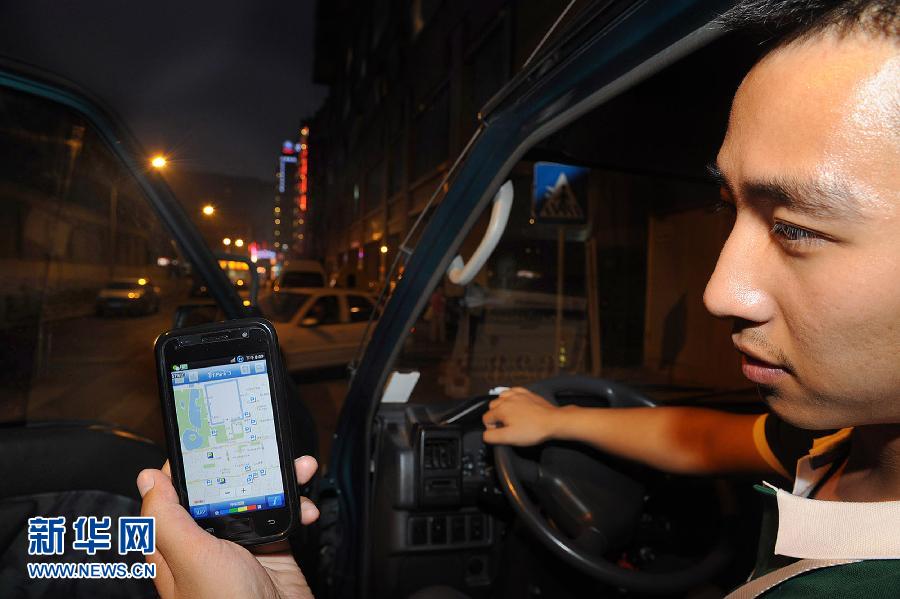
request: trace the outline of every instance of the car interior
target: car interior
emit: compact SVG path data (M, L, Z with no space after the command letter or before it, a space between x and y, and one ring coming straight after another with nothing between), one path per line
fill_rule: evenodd
M496 387L526 386L556 403L592 406L701 405L750 412L762 410L754 391L740 376L725 324L704 313L701 294L730 226L727 215L714 210L719 188L706 175L726 129L731 96L759 49L737 36L725 35L538 142L506 176L515 192L508 222L485 266L464 286L442 278L400 348L368 347L367 353L397 351L385 389L371 390L379 405L373 425L364 570L360 577L369 597L516 597L721 596L746 578L754 559L760 509L746 478L712 480L668 475L573 444L553 443L522 450L488 446L482 440L481 416ZM81 110L6 79L0 89L0 262L3 266L0 357L6 366L0 376L0 516L0 588L24 589L25 529L30 513L126 515L140 511L134 477L144 467L159 467L165 458L152 352L153 337L173 325L221 318L229 311L204 303L134 318L126 331L122 317L59 318L91 293L83 280L148 276L165 289L192 285L178 276L171 259L190 269L184 248L195 242L167 226L147 200L141 173L118 156ZM336 583L335 549L342 541L336 514L339 492L325 477L303 490L320 504L322 521L298 534L291 546L318 596L328 597ZM334 433L315 422L297 388L289 388L297 454L319 454L319 437ZM532 200L550 190L534 188L536 168L581 168L582 178L556 185L555 196L570 204L540 210ZM492 213L489 205L453 253L469 257L485 236ZM156 596L148 582L133 581L133 586L91 590L92 596ZM147 377L131 377L114 368L117 360L139 365ZM228 283L224 277L206 282L211 291Z
M730 100L757 51L743 40L726 35L541 141L508 173L516 193L506 230L486 265L466 287L444 280L406 339L384 390L374 426L370 545L372 597L395 597L446 586L470 597L585 596L709 593L719 597L742 581L753 566L758 508L748 480L705 480L664 475L571 444L553 443L523 451L487 446L480 438L489 389L524 385L557 402L592 406L701 405L739 411L763 411L753 388L740 376L727 325L704 313L702 293L730 227L729 216L716 210L719 190L707 173L726 129ZM547 162L586 168L584 220L562 226L538 214L532 198L536 166ZM484 237L492 211L489 205L457 251L466 258ZM412 375L419 379L404 403L394 403L393 379Z

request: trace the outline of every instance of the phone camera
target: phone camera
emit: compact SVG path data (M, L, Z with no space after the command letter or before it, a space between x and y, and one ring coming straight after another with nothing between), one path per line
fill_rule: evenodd
M246 331L242 332L242 338L247 338L249 335L250 334Z

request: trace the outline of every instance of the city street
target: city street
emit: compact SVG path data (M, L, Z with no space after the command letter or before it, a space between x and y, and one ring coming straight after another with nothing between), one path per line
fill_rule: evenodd
M153 345L155 337L172 326L172 317L177 306L188 302L187 287L182 284L177 291L164 296L158 313L144 316L123 316L99 317L94 315L57 321L49 324L48 339L49 351L43 372L39 373L30 394L27 416L30 421L53 419L74 420L93 420L118 426L165 446L158 393ZM327 455L346 387L342 368L294 375L299 396L292 401L305 401L317 423L321 456Z

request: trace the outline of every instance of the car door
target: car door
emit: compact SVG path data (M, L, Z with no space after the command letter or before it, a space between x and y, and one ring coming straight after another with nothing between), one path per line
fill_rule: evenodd
M161 466L165 458L152 344L155 336L170 326L181 288L180 277L167 278L159 259L179 257L137 173L117 154L127 143L113 143L99 112L91 120L78 110L78 97L54 88L54 99L45 97L47 86L9 73L0 65L0 221L0 441L0 537L5 595L26 587L33 596L99 596L107 593L87 579L72 584L28 579L25 569L11 566L28 560L27 523L32 516L60 516L72 521L85 514L116 517L140 514L135 478L140 469ZM97 296L112 280L150 278L161 279L164 297L162 314L106 318L95 315ZM154 591L149 581L133 580L119 591L124 596L148 596ZM72 552L52 558L72 561ZM124 300L137 304L137 294ZM108 559L101 551L95 559Z
M348 293L340 296L345 317L345 324L338 333L343 362L348 363L355 358L358 347L364 336L370 316L375 309L374 301L368 295Z
M374 299L369 295L354 293L349 293L344 296L347 305L348 323L348 330L347 332L348 340L352 341L352 347L350 350L349 360L352 360L355 356L356 351L366 332L370 318L375 313L375 320L377 323L378 315Z
M333 293L324 293L314 298L298 311L298 315L292 323L290 332L281 340L288 363L288 369L294 371L333 366L345 363L347 339L345 311L337 294Z

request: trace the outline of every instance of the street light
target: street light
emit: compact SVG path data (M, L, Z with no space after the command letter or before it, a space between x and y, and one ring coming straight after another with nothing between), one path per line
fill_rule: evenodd
M215 207L210 204L208 204L202 207L202 213L206 216L212 216L215 212Z
M227 237L223 239L222 242L225 246L230 246L232 242L233 241L229 238Z
M239 239L236 239L234 243L236 247L242 247L244 246L244 242L242 239L238 238Z
M167 163L167 159L162 155L157 155L152 158L150 163L153 168L160 170L166 167Z

